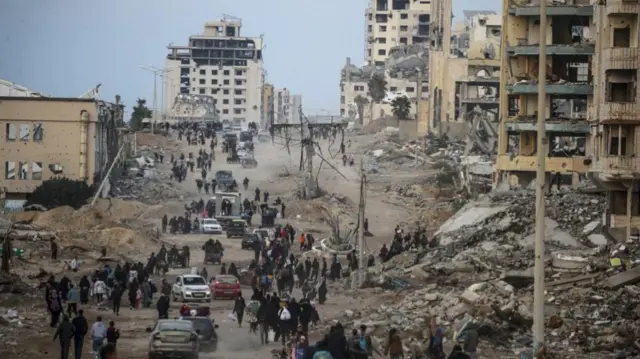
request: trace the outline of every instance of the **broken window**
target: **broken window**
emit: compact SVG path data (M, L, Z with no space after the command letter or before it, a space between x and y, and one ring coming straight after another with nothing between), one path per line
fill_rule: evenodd
M33 140L36 141L42 141L43 139L43 130L42 123L35 123L33 127Z
M400 26L400 31L404 32L408 31L408 26L404 25L402 26Z
M512 117L513 116L517 116L519 113L519 96L508 96L508 116Z
M411 93L415 91L414 87L406 87L405 91L409 93Z
M591 42L591 39L589 25L590 20L588 16L558 16L554 18L552 30L552 43L559 45L567 45L579 43L586 43Z
M50 164L48 167L51 172L55 175L59 175L63 173L64 171L63 167L61 164L55 163L57 164Z
M619 47L628 48L630 47L631 37L631 32L630 27L625 27L627 28L615 28L613 32L613 47Z
M11 123L7 123L6 126L6 140L9 141L15 141L17 137L17 129L16 125Z
M5 161L5 179L11 180L15 179L15 166L16 166L15 162L11 161Z
M636 70L609 70L606 75L607 79L606 96L607 102L628 103L635 102L636 92L635 86L636 76Z
M586 135L572 135L568 134L557 135L549 134L549 157L561 157L584 156L586 149Z
M26 162L19 162L19 167L20 171L19 178L21 180L27 180L28 178L29 164Z
M603 134L605 137L607 149L607 154L610 156L624 156L635 153L633 148L634 142L635 128L631 125L605 125L603 129Z
M381 25L379 26L380 32L386 32L387 30L387 26L383 25Z
M380 44L386 44L386 38L382 37L380 37L376 39L376 42Z
M21 141L28 141L29 139L30 132L29 128L29 124L20 124L19 129L19 137Z

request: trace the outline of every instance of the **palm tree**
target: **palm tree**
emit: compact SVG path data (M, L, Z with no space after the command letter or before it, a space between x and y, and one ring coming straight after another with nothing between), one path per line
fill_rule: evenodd
M392 104L392 112L395 117L399 120L408 120L411 108L411 103L406 96L398 96L393 100Z
M362 125L364 121L364 109L365 105L369 104L369 100L365 97L361 95L357 95L355 99L354 100L354 104L355 102L357 108L358 124Z
M380 103L386 95L387 82L382 74L375 74L369 79L368 83L369 91L369 95L372 99L374 103Z

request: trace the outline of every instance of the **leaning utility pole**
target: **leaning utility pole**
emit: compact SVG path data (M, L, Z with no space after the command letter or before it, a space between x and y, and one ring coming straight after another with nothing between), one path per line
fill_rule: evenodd
M364 171L363 159L361 157L360 162L360 184L359 215L358 224L359 222L358 231L358 287L362 287L364 284L366 276L366 265L364 245L364 227L365 213L366 181Z
M546 91L546 76L547 62L546 49L547 27L547 0L541 0L540 5L540 28L538 89L537 140L537 169L535 182L536 186L535 243L534 295L534 315L533 319L534 355L540 347L544 346L544 332L545 328L544 307L545 300L544 296L545 284L544 256L545 226L545 196L546 170L545 166L547 141L545 124L547 108Z

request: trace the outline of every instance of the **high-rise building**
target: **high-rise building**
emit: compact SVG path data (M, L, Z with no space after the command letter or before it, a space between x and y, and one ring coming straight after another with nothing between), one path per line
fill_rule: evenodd
M291 118L291 96L290 91L286 88L276 88L274 92L275 123L280 124L285 124L290 122Z
M390 54L392 47L415 44L428 42L431 4L431 0L371 0L365 12L365 60L377 66L384 66L385 61Z
M540 9L540 0L512 1L503 11L500 88L500 123L497 130L499 136L494 179L496 185L527 188L535 184L537 151L544 151L548 185L576 184L589 168L585 155L587 140L591 127L587 120L587 113L593 108L592 97L594 93L593 80L593 58L596 48L593 36L593 7L590 0L574 0L562 2L548 1L548 20L547 39L539 39ZM539 52L540 41L546 41L546 84L547 106L545 110L547 145L543 148L537 148L537 119ZM637 21L637 12L634 17Z
M262 38L241 36L242 22L238 19L224 18L226 19L206 23L202 34L189 37L188 45L184 46L168 45L169 52L167 59L164 86L165 102L165 112L171 112L177 95L199 95L199 97L209 97L215 106L221 121L239 124L250 122L261 123L261 114L263 75Z
M608 210L605 217L605 224L609 227L620 229L623 235L622 239L627 240L636 235L640 226L640 205L638 183L640 176L640 158L637 154L640 148L640 93L637 86L640 66L639 25L640 3L636 1L618 0L608 0L594 5L593 26L596 30L592 32L596 42L595 53L591 62L593 73L593 99L589 107L589 122L591 131L590 142L587 148L587 160L590 164L590 180L608 193ZM581 14L590 14L586 7L580 7Z
M268 128L272 123L275 119L274 88L273 84L267 83L263 85L262 93L263 97L262 102L262 109L263 113L262 118L263 122L261 125L262 128Z

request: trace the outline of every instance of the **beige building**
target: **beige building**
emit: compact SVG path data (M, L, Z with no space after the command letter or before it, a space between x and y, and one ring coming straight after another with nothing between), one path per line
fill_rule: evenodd
M262 119L261 128L267 128L271 125L274 120L275 113L274 92L274 88L273 84L268 83L263 85L262 94Z
M639 24L640 5L637 1L607 0L606 4L593 6L594 38L596 42L594 55L591 63L593 75L593 99L589 105L589 125L591 125L591 139L587 152L587 163L590 163L590 180L600 187L607 190L609 207L605 221L609 227L620 229L626 239L640 234L640 202L639 198L640 160L637 155L640 148L640 93L638 89L638 70L640 69Z
M217 110L220 120L237 124L252 122L260 123L261 117L263 74L262 37L251 37L241 36L242 22L238 19L226 18L219 21L206 22L202 34L189 37L188 46L167 46L170 52L167 56L164 86L164 112L171 112L177 96L197 95L210 97Z
M365 12L365 59L370 65L383 66L392 49L397 46L416 44L428 42L431 4L431 0L371 0Z
M534 184L536 173L536 154L538 150L545 151L546 158L547 184L575 184L588 169L585 154L587 138L591 130L587 118L587 110L591 105L593 93L592 62L596 47L592 37L593 29L593 8L588 0L573 0L571 4L550 3L548 7L548 27L546 39L539 39L539 23L540 9L538 0L531 0L531 3L521 2L503 9L505 21L502 25L502 41L500 95L500 118L498 152L495 168L494 184L515 187L528 187ZM547 46L547 79L545 87L547 95L546 126L548 146L542 149L536 149L537 140L538 62L540 41L545 41Z
M43 181L56 176L85 180L88 184L99 183L105 176L120 147L121 139L116 128L117 124L122 122L123 106L92 99L40 97L0 97L0 107L2 130L0 137L0 158L2 158L2 174L0 178L0 193L5 201L5 206L15 207L7 203L13 200L21 201Z

